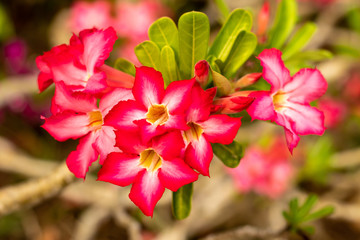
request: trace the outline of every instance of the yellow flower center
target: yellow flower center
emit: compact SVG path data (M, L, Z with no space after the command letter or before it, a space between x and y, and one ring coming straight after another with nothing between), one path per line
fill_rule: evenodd
M188 143L194 140L199 140L199 139L204 131L203 130L201 126L193 122L190 122L186 124L191 128L183 132L183 136L184 138Z
M157 170L161 167L162 163L162 158L152 149L150 148L145 150L140 153L140 166L147 169L148 170L152 171L152 172Z
M169 114L168 110L166 106L162 104L156 104L150 106L147 113L146 114L146 121L152 124L158 125L162 125L166 123L166 122L169 118Z
M102 115L100 111L93 111L88 113L89 119L89 126L93 128L95 129L93 130L97 130L100 129L103 124L103 120Z
M273 96L273 102L275 110L276 111L280 111L283 107L284 109L285 105L287 98L286 93L281 91L276 92Z

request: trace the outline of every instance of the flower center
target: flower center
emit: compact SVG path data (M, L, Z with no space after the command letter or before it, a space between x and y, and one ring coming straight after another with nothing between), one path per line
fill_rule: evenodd
M153 105L151 105L146 114L146 119L149 123L157 125L163 125L169 118L169 114L168 110L166 106L162 104L161 105L157 104Z
M281 91L276 92L273 96L273 102L275 110L276 111L280 111L283 107L284 109L285 105L287 98L286 93Z
M89 126L93 128L95 129L93 130L97 130L100 129L103 124L103 120L102 115L100 111L93 111L88 113L89 119Z
M201 126L193 122L190 122L186 124L191 128L187 130L183 133L184 138L188 143L194 140L199 140L200 137L204 131L203 130Z
M150 148L145 150L140 153L140 165L148 170L152 171L152 172L157 170L161 167L162 163L162 158L152 149Z

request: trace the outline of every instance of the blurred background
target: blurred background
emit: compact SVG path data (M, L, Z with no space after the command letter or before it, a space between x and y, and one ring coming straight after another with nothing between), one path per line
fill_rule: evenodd
M359 0L297 0L298 21L294 31L310 21L317 25L315 33L302 52L285 64L295 73L298 60L304 65L318 68L330 84L327 93L314 104L324 112L327 130L323 136L303 136L293 155L288 152L282 127L269 123L258 121L251 122L250 117L245 114L237 139L245 148L244 157L236 169L226 168L217 158L212 162L210 172L211 178L201 177L194 185L192 212L187 219L180 221L174 220L171 213L171 193L167 190L156 208L153 219L144 216L128 198L129 188L120 188L107 183L96 182L96 174L88 176L85 181L68 177L66 181L56 183L57 188L38 199L23 200L24 205L12 206L4 204L9 194L16 194L16 187L26 183L37 185L56 169L56 173L63 174L62 163L69 153L76 148L75 141L57 142L43 129L41 116L49 116L51 100L54 89L49 89L39 95L37 87L37 70L35 58L59 44L67 44L72 34L78 34L83 28L114 26L119 38L107 63L112 66L119 56L139 65L133 50L136 45L147 39L147 29L158 17L169 16L176 22L183 13L194 10L206 13L209 18L213 36L220 29L222 22L216 0L146 0L110 1L0 0L0 239L62 240L67 239L253 239L360 239L360 4ZM301 203L310 194L316 194L319 198L315 207L335 206L335 212L327 218L311 222L316 232L310 236L291 233L282 212L288 209L288 201L296 196ZM254 29L260 42L266 38L266 33L274 19L279 1L269 1L269 26L260 32L260 16L265 0L226 0L229 9L244 8L253 13Z

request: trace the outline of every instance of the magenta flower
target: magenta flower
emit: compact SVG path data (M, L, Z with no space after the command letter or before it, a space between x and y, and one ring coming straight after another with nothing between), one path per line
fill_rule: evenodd
M112 107L120 101L124 100L133 99L131 90L119 88L108 93L102 97L97 108L96 98L88 94L82 93L70 93L66 88L64 84L60 82L57 85L55 94L53 99L52 112L54 115L46 119L42 127L46 130L58 141L64 141L70 139L79 139L79 144L76 150L70 153L66 161L69 169L77 178L84 178L90 165L100 157L100 164L102 164L107 155L111 152L120 151L115 146L115 137L114 128L108 125L104 119Z
M250 146L246 151L244 156L240 162L239 166L235 168L226 168L227 172L232 176L236 187L239 192L244 193L252 191L274 198L278 197L288 188L292 174L293 174L294 170L289 160L289 154L286 150L286 148L278 138L270 145L269 149L262 149L256 146Z
M118 129L128 131L137 131L140 126L142 138L146 141L150 140L152 137L160 135L172 129L183 130L188 129L185 119L185 112L191 102L191 89L195 81L194 79L177 81L173 82L164 90L164 82L161 73L149 67L141 67L136 70L134 86L132 90L135 100L131 100L120 102L114 107L107 117L107 122L112 126Z
M99 30L95 29L88 30L84 30L80 32L79 37L74 34L70 40L70 45L62 45L52 48L49 52L45 52L43 56L38 56L36 60L37 65L41 72L38 77L38 85L41 92L54 82L56 83L63 81L67 87L74 91L82 91L92 93L96 93L102 91L107 87L106 76L105 72L99 68L104 65L104 61L108 58L113 46L117 38L116 34L113 28L108 28L104 30ZM128 76L124 73L124 77ZM128 78L132 78L129 74Z
M180 157L181 151L184 145L181 135L179 131L173 131L157 137L146 143L142 142L139 132L132 132L116 131L116 145L124 152L120 153L113 153L109 154L98 174L98 180L112 183L121 186L126 186L132 184L132 187L129 196L132 201L138 206L145 215L152 216L154 208L166 188L172 191L176 191L184 185L198 180L198 173L194 172Z
M302 69L292 77L281 59L281 52L276 49L265 49L259 56L263 70L263 77L271 86L270 91L259 91L251 93L248 97L255 97L255 101L249 107L247 110L252 119L269 120L276 122L279 125L284 127L287 142L290 153L297 146L299 139L299 135L305 135L312 134L321 135L325 132L324 121L324 116L322 112L315 108L310 106L310 102L322 96L327 91L327 83L320 72L316 69L310 69L308 68Z
M213 99L216 93L216 88L212 88L205 91L200 87L199 83L195 83L192 92L191 104L187 111L187 124L189 129L182 132L183 137L186 144L185 157L185 161L193 168L205 176L209 176L209 169L210 163L213 157L212 147L211 147L210 143L230 144L235 137L241 124L240 118L232 118L226 115L209 115L213 106Z

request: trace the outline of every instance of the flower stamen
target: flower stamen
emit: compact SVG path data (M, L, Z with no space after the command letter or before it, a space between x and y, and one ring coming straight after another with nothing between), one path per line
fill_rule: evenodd
M145 150L140 153L140 166L147 169L149 172L149 170L153 172L157 170L161 167L162 163L162 158L152 149L150 148Z

